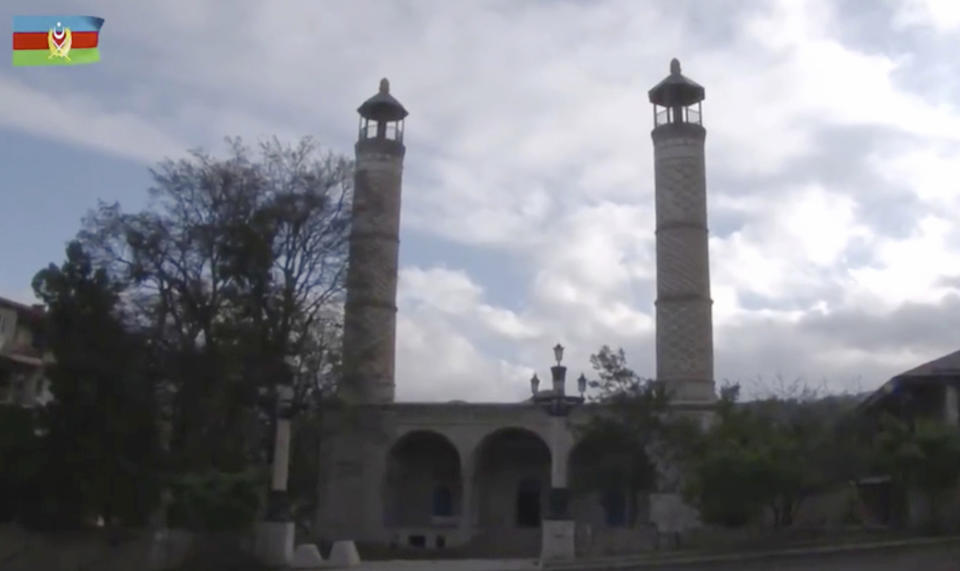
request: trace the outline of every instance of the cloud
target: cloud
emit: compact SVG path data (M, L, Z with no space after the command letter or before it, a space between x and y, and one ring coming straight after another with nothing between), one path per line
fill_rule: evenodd
M529 395L522 380L530 377L530 369L479 351L472 340L435 315L425 315L415 311L401 315L398 320L397 400L429 402L454 400L518 402Z
M145 6L95 2L88 8L107 17L99 82L81 81L64 96L54 75L0 77L0 97L15 103L0 110L0 126L147 162L218 142L223 135L298 137L309 133L335 150L348 153L356 135L355 109L385 75L411 114L406 124L403 229L451 246L443 262L406 263L400 278L397 393L406 399L522 399L531 370L548 366L553 343L565 343L571 368L587 368L588 356L602 345L624 346L636 371L653 372L655 254L651 112L646 91L666 74L669 58L680 57L685 73L704 85L712 285L718 378L805 374L826 377L841 388L859 376L867 387L960 342L936 326L942 337L898 335L953 309L960 237L949 222L960 214L955 184L960 128L952 47L918 36L930 27L947 36L960 26L951 2L913 1L871 11L868 30L840 4L819 0L729 4L681 1L523 2L443 3L429 0L391 3L360 0L349 2L292 2L285 11L257 2L234 2L228 11L209 3L180 1ZM498 287L504 273L517 278L508 288ZM484 263L470 257L482 250Z
M939 32L952 32L960 27L960 6L949 0L901 0L893 22L894 26L903 28L914 27L932 28Z
M402 272L399 286L398 349L397 374L398 380L398 399L421 401L441 401L453 399L494 401L508 396L517 402L524 397L524 386L518 380L530 375L529 369L493 354L483 352L475 346L478 327L489 335L512 341L528 338L537 334L511 311L484 303L482 290L464 271L454 271L443 268L405 268Z
M51 94L45 90L33 88L16 79L0 77L0 97L5 103L7 111L0 114L0 128L8 128L46 137L58 142L65 142L145 162L154 162L162 157L181 154L186 146L184 142L151 122L144 120L131 111L107 109L105 105L91 97L69 91L56 95Z

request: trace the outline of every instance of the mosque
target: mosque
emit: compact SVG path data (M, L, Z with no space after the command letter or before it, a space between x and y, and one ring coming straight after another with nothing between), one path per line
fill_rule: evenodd
M385 549L430 551L458 549L494 556L537 556L566 560L599 544L635 543L640 530L695 525L696 515L671 490L655 489L640 499L646 510L633 524L624 521L622 490L570 490L569 475L589 456L590 440L581 441L575 429L603 407L583 403L583 379L578 379L579 396L567 387L562 346L556 346L550 384L542 389L536 376L531 381L531 399L514 403L435 403L395 402L395 360L399 231L406 109L391 93L387 79L381 81L378 93L360 105L344 331L342 397L345 406L328 416L330 435L322 445L315 532L318 537L355 540L358 545ZM705 88L683 75L678 60L672 60L669 75L648 92L653 111L656 219L656 375L671 391L673 409L708 422L715 399L704 153L705 130L700 115Z

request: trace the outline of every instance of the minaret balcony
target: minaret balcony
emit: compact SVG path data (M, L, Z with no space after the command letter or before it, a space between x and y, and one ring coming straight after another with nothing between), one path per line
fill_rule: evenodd
M696 107L687 107L659 108L655 106L654 111L654 125L657 127L673 123L682 123L700 125L702 126L700 104L698 103Z

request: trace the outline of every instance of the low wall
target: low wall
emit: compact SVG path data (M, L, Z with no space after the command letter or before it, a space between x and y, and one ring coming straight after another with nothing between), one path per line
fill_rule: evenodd
M600 557L626 555L647 552L657 549L659 542L659 535L653 526L640 526L633 528L623 528L595 527L578 523L576 528L575 547L577 557Z
M28 532L16 525L2 525L0 529L0 571L129 571L133 570L162 571L178 569L191 560L206 561L231 561L232 569L246 568L250 557L245 555L252 547L252 539L243 534L209 534L201 535L179 530L164 530L153 532L146 530L99 530L47 533Z
M682 553L657 556L611 558L550 563L544 569L587 571L635 570L692 571L698 570L723 571L807 571L813 569L820 571L899 571L919 569L926 571L956 571L960 555L960 537L923 538L852 545L840 545L778 550L750 551L714 555Z

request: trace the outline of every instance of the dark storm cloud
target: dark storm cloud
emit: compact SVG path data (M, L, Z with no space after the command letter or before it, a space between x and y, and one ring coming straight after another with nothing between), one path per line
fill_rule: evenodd
M794 322L757 318L749 318L738 324L718 327L715 335L717 347L717 377L735 380L750 380L759 375L769 380L780 374L802 376L810 383L818 384L825 378L832 389L865 390L873 388L898 372L960 348L960 331L955 327L960 320L960 295L946 295L939 303L906 303L890 312L872 312L857 308L842 309L826 314L811 312ZM829 358L846 351L856 356L849 359Z
M796 325L801 334L820 339L823 343L854 347L864 350L879 352L897 350L908 350L919 351L927 349L947 352L960 347L960 330L956 325L960 320L960 295L952 294L946 296L938 303L905 303L891 312L879 313L866 311L862 309L842 309L827 315L813 313L806 316Z

